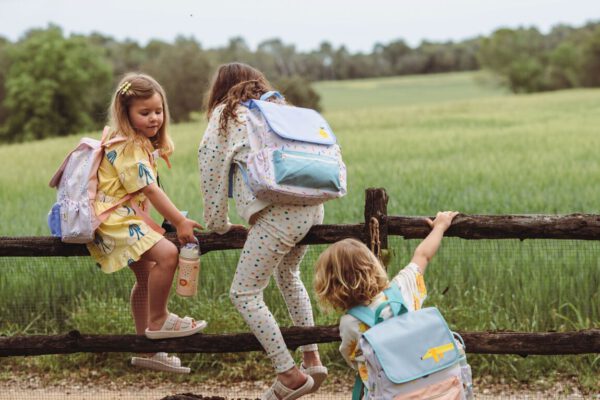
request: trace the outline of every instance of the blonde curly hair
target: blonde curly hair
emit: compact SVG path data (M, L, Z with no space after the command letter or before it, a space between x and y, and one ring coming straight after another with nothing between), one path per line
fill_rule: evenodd
M389 281L386 272L377 257L360 241L353 239L344 239L333 244L320 255L316 263L316 271L314 281L315 290L320 302L337 310L347 310L355 306L368 304L375 296L389 285Z

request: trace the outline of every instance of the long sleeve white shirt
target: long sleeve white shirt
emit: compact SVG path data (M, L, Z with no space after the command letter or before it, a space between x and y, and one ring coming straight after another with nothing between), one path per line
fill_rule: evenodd
M236 108L237 120L230 120L225 131L219 131L219 121L224 105L219 105L212 113L198 151L198 161L204 205L204 219L207 229L222 234L228 231L231 225L228 216L228 198L230 169L234 163L240 163L245 167L250 148L248 137L248 130L246 125L248 109L241 105ZM233 183L233 193L238 214L247 222L256 213L269 205L269 203L256 198L242 178L239 168L235 168Z

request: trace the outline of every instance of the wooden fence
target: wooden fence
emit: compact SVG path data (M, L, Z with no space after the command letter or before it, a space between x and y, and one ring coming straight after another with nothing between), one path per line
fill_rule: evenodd
M132 335L83 335L76 330L63 335L36 335L0 337L0 356L22 356L87 352L153 352L160 351L184 353L213 353L254 351L263 349L252 333L226 334L202 334L185 338L164 340L149 340L142 336ZM600 240L600 215L580 214L562 215L461 215L456 217L445 236L467 239L557 239ZM371 246L374 251L387 248L388 235L402 236L406 239L423 238L429 233L430 229L424 218L414 217L387 216L388 197L384 189L366 189L364 223L337 225L320 225L312 228L300 244L329 244L345 238L356 238ZM600 328L568 332L511 332L507 331L469 332L460 331L469 353L535 355L600 353ZM63 244L58 238L46 237L0 237L0 257L87 256L88 252L84 245ZM282 332L288 347L294 349L303 344L332 342L340 340L337 326L319 326L311 328L283 328ZM246 229L235 229L222 236L212 233L197 233L203 252L242 248L247 234ZM174 234L167 234L168 239L179 245Z

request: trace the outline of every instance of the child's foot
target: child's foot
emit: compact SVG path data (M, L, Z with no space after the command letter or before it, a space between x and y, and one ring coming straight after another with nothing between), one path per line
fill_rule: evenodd
M278 374L278 377L270 388L261 396L261 400L293 400L311 392L314 382L310 376L304 374L295 367L293 369L282 374Z
M146 354L136 357L132 357L131 362L132 365L137 367L166 372L181 373L185 374L190 373L190 368L181 366L181 362L179 358L175 356L168 356L168 354L163 352L152 354Z
M308 375L302 372L295 366L294 367L284 372L277 375L277 379L285 386L291 389L297 389L307 382Z
M312 377L314 381L313 387L310 393L316 392L320 387L327 377L328 371L326 367L322 366L319 355L318 351L313 351L309 352L304 352L303 357L303 362L300 367L300 371Z
M305 367L322 366L319 353L318 351L307 351L303 353L303 361L302 365Z
M149 328L145 330L145 336L149 339L161 339L183 337L189 336L199 332L204 329L207 325L206 321L203 320L197 321L189 317L181 318L175 314L170 313L162 325L159 329L150 329L157 325L149 324Z

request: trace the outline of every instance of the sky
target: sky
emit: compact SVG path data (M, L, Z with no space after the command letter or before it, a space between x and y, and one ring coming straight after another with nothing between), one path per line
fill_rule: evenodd
M44 27L51 23L61 26L66 34L100 32L119 40L132 39L143 45L153 38L171 42L177 35L192 36L206 49L226 45L230 38L242 36L253 50L263 40L278 38L302 51L317 49L321 42L328 41L335 46L344 45L350 50L370 52L376 42L385 43L402 38L411 46L418 45L422 40L439 41L453 40L458 41L480 35L488 35L500 27L535 26L543 32L560 23L578 27L589 21L600 21L600 0L344 0L212 0L93 0L0 0L0 35L16 42L28 29Z

